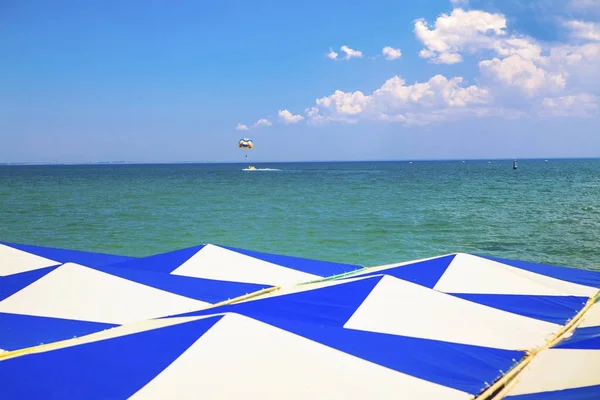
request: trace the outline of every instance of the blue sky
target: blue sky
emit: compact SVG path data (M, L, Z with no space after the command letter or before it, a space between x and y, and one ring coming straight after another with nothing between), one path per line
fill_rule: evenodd
M598 110L600 83L596 70L600 63L600 4L592 0L566 0L558 6L550 0L514 1L472 0L405 2L391 1L357 2L195 1L104 1L100 2L7 0L0 5L0 162L193 161L243 161L244 153L235 146L239 137L250 136L257 146L248 154L252 161L342 160L534 157L600 157L600 121ZM383 47L391 47L392 60L382 54ZM347 60L342 45L354 56ZM338 54L334 60L327 56L331 51Z

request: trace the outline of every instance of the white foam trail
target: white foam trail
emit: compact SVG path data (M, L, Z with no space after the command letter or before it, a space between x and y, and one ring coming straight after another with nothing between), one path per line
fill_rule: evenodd
M281 169L265 168L260 168L252 169L244 168L243 171L281 171Z

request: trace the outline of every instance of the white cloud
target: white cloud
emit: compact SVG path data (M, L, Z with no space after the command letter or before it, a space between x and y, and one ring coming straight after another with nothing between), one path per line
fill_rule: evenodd
M570 8L574 10L581 11L600 11L600 1L598 0L570 0L569 5Z
M299 122L305 118L301 115L294 115L289 111L286 109L284 110L280 110L278 114L283 123L288 124L294 124Z
M346 54L342 58L338 58L339 54L338 53L331 49L330 48L330 52L326 54L327 58L328 58L333 61L340 60L349 60L352 58L361 58L363 57L363 53L361 51L357 50L351 48L346 45L342 45L340 49L341 53L342 52Z
M259 119L257 122L252 125L253 128L266 127L270 126L273 124L267 119Z
M581 93L576 95L571 95L556 97L547 97L543 99L540 109L540 115L548 117L564 116L592 117L598 115L598 105L599 101L598 97L585 93Z
M600 23L587 22L575 20L565 21L564 26L571 31L571 33L574 38L593 41L600 41Z
M600 93L600 80L598 74L598 67L600 64L600 42L590 42L579 45L559 45L548 49L548 56L542 57L538 63L542 67L547 70L552 72L561 74L567 78L567 89L571 91L580 92L588 92L591 90L596 90Z
M493 51L499 55L505 57L515 54L528 59L535 59L540 57L541 49L531 38L525 37L508 36L506 30L507 21L503 14L494 14L478 10L466 11L456 7L450 15L443 14L437 18L432 29L424 19L420 19L415 22L414 31L418 40L424 44L425 48L419 53L421 57L429 59L431 63L452 64L463 61L462 53L474 53L484 50Z
M525 93L533 103L536 96L565 96L584 91L588 92L590 86L600 87L600 81L597 77L597 69L600 64L600 30L597 23L574 20L566 22L562 25L569 30L572 38L583 40L584 44L543 44L530 37L508 32L506 17L501 14L490 13L478 10L468 11L457 8L449 14L441 14L431 27L422 19L415 21L415 32L417 39L425 45L419 55L432 63L453 64L463 61L464 54L482 55L486 56L491 53L494 57L479 62L479 67L483 78L481 83L487 86L499 102L501 98L510 104L507 94L513 96L513 102L524 104L518 93ZM591 2L580 2L579 6L590 6Z
M562 23L575 41L560 44L539 42L530 37L508 31L506 17L501 14L455 8L451 13L439 15L432 27L423 19L416 20L414 27L415 36L424 46L419 55L432 63L451 64L461 63L466 54L477 56L480 74L476 79L476 84L469 84L461 77L448 78L438 74L426 81L408 84L399 76L390 77L381 87L371 92L334 90L332 94L316 99L315 104L304 111L308 124L343 123L358 123L364 121L396 122L410 125L436 123L463 118L498 116L505 118L568 116L580 117L598 115L600 84L597 71L600 64L599 23L574 20ZM361 52L342 45L341 52L344 60L362 56ZM381 51L388 60L402 56L400 50L388 46ZM294 115L283 109L279 114L283 121ZM461 1L452 1L455 6Z
M321 124L329 122L357 123L361 120L373 120L403 122L409 124L421 124L451 118L455 115L487 113L487 111L478 108L490 102L491 98L487 89L478 87L474 85L466 87L463 78L459 77L448 79L441 75L436 75L426 82L409 85L401 78L396 76L388 80L378 89L368 95L358 91L348 93L338 90L331 95L316 100L316 105L306 111L309 122L313 124Z
M365 96L361 91L357 91L350 93L346 93L337 89L332 95L325 97L316 100L317 109L322 110L331 110L330 117L334 120L345 120L348 122L354 122L353 117L364 112L371 99L369 96Z
M563 89L566 84L566 78L561 74L552 74L543 69L536 66L532 61L522 58L516 54L501 60L497 58L481 61L479 66L483 76L492 78L492 79L509 86L517 87L529 96L533 96L538 92L544 90L551 90Z
M556 116L565 115L581 117L597 115L599 97L571 89L567 85L568 69L565 65L568 61L572 65L589 64L591 60L600 59L599 48L580 46L571 48L553 48L549 56L540 57L535 61L517 54L511 54L506 57L480 61L479 65L482 76L478 85L467 85L462 77L449 78L438 74L427 81L408 84L400 76L394 76L372 93L335 91L331 95L317 99L314 106L306 109L307 121L311 124L324 124L332 122L353 123L364 121L378 121L395 122L410 125L422 125L472 117L501 116L505 118L521 118L527 116Z
M361 51L352 49L346 45L342 45L340 50L346 54L344 58L342 59L348 60L352 58L361 58L363 57L363 53Z
M238 123L235 129L237 130L246 131L250 129L263 127L267 127L272 125L272 122L267 119L260 119L256 122L250 127L244 124Z
M445 108L443 107L463 107L475 104L484 104L489 102L488 90L475 86L475 85L464 87L464 80L461 76L450 79L438 74L431 78L426 82L409 85L401 78L396 76L388 80L378 89L372 94L381 105L385 105L388 110L395 109L405 109L412 106Z
M548 66L548 68L557 68L561 67L566 68L571 68L581 66L596 67L595 70L597 69L597 64L600 60L600 43L588 43L583 45L564 45L551 48L549 52L549 56L541 60L542 63Z
M383 48L382 53L388 61L389 60L395 60L401 57L402 54L400 49L396 49L389 46L387 46Z
M442 53L435 59L438 63L445 64L453 64L458 63L462 61L462 57L460 54L454 53Z
M433 29L430 29L428 23L423 19L418 19L415 23L414 31L418 40L422 42L426 48L419 55L424 58L428 58L433 62L442 62L439 58L440 54L452 60L459 60L459 52L468 48L481 46L482 42L491 40L489 34L505 35L506 20L502 14L492 14L480 11L465 11L457 7L450 15L443 14L436 19Z

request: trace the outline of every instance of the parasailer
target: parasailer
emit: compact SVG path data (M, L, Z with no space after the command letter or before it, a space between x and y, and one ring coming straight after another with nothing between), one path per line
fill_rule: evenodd
M251 139L247 138L242 138L244 139L240 139L238 143L238 147L243 150L249 150L253 149L254 145L253 141ZM253 170L257 169L253 166L249 166L249 170ZM246 160L247 158L247 153L245 156Z

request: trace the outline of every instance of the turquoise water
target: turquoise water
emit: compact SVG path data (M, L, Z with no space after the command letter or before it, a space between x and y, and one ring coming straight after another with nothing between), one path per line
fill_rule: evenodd
M256 164L258 168L280 169L267 171L242 171L247 165L233 164L34 166L0 166L0 240L14 242L137 256L143 256L209 242L261 251L335 261L375 265L462 251L560 265L600 269L600 160L520 160L518 170L512 170L512 160L490 162L485 161L321 163Z

